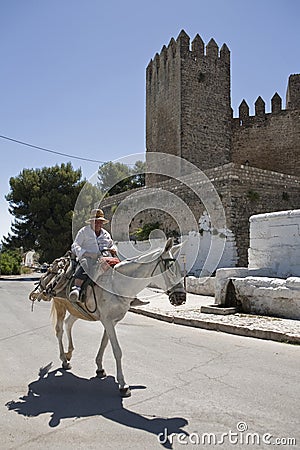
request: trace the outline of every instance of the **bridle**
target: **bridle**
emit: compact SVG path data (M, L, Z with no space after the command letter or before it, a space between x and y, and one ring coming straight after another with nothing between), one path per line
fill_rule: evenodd
M172 264L169 264L176 261L176 258L164 258L160 255L156 264L150 276L151 277L153 277L156 270L162 263L163 267L164 271L165 271L169 270Z
M186 292L184 288L181 284L182 283L177 283L177 284L167 291L169 298L170 303L174 306L179 306L185 303L186 301ZM163 266L163 271L165 271L169 270L172 265L176 260L176 258L164 258L160 255L156 264L151 274L151 278L154 274L157 268L162 264Z

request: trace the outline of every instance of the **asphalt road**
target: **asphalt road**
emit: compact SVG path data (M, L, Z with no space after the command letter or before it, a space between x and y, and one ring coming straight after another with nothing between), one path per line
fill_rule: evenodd
M103 380L95 379L95 359L102 330L101 323L77 322L74 327L75 351L70 372L61 370L57 344L50 318L50 304L43 302L37 304L33 313L27 295L34 285L30 281L0 281L1 326L0 331L0 356L1 360L0 383L1 392L0 413L0 449L101 449L218 448L222 449L300 448L299 418L300 414L299 390L300 347L291 345L236 336L171 324L129 313L118 326L118 334L122 349L125 378L132 389L131 398L121 399L114 379L115 367L110 346L104 359L108 377ZM175 433L167 441L166 434Z

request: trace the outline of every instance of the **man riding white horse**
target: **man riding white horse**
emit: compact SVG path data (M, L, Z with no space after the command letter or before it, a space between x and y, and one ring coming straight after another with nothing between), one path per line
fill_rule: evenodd
M103 225L109 222L105 217L102 209L93 209L90 214L90 218L86 221L87 225L83 227L79 230L71 247L72 252L76 255L80 263L74 275L75 280L74 285L69 295L70 301L75 302L80 300L81 289L83 282L87 279L88 275L93 274L97 268L98 262L103 255L108 256L108 254L115 257L117 252L110 234L108 231L103 228ZM119 262L118 258L113 258L115 264Z
M72 328L75 322L79 319L91 321L101 321L104 328L101 344L96 357L97 377L102 378L106 376L103 366L103 355L108 342L110 341L115 359L117 371L117 378L121 395L130 396L130 389L125 381L122 366L122 351L119 344L115 328L117 323L122 320L132 305L142 301L136 296L152 282L168 294L170 303L176 307L186 302L186 293L178 260L182 243L174 246L172 239L168 239L163 248L157 248L133 258L127 259L115 265L114 270L106 270L106 276L100 271L95 270L93 283L87 285L85 296L85 307L80 307L77 302L69 302L68 297L68 286L72 277L72 259L70 255L55 260L36 288L30 293L29 298L32 302L36 300L52 301L52 314L59 346L59 353L63 369L71 369L70 362L74 349L72 337ZM103 211L92 211L87 230L91 229L94 234L93 242L98 240L92 224L99 222L95 219L101 217L100 226L106 221ZM81 259L90 258L89 253L100 253L100 246L77 253ZM65 324L68 341L68 351L64 350L63 337L64 326ZM100 266L96 262L95 267ZM112 242L110 248L114 247ZM65 318L67 311L69 315Z

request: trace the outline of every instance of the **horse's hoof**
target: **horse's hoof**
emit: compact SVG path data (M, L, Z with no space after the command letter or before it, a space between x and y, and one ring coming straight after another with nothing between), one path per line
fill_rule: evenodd
M97 370L96 373L96 377L101 379L106 377L107 376L105 370L103 369L99 370Z
M130 397L131 395L131 391L129 387L130 386L124 386L123 388L119 388L120 393L121 397Z
M72 367L70 363L69 362L65 362L62 364L62 368L65 370L70 370Z

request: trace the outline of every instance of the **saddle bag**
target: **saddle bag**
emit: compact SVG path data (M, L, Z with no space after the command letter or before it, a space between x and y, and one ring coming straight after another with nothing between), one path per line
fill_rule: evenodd
M76 263L76 259L72 252L67 252L63 257L55 259L48 269L46 273L42 275L39 282L37 286L29 295L29 300L33 301L38 300L51 301L52 298L65 289L69 281L72 277L75 269Z

